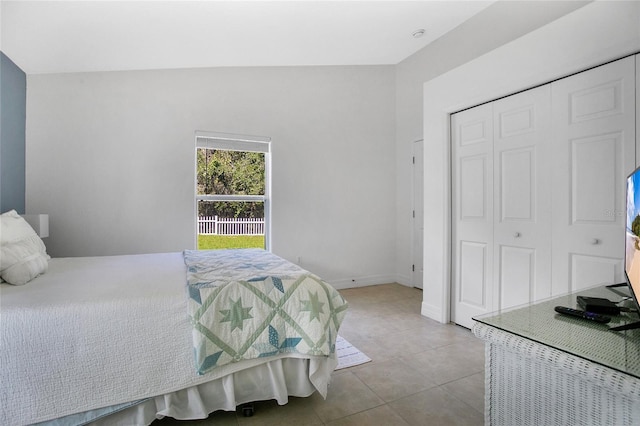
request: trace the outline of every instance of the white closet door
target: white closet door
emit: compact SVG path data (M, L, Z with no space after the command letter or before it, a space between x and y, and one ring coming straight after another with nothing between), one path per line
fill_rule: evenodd
M623 281L625 189L626 176L635 168L635 58L629 57L552 83L553 127L553 186L552 199L554 212L552 221L553 241L553 294L559 294L603 283Z
M486 104L453 115L451 119L452 141L452 187L454 191L452 199L452 210L454 217L452 233L453 268L452 273L452 321L467 327L473 326L472 317L498 309L493 299L493 172L493 133L492 104Z
M551 99L550 84L496 101L493 106L494 126L494 299L501 309L513 307L549 297L551 293L551 156L550 152L551 124Z

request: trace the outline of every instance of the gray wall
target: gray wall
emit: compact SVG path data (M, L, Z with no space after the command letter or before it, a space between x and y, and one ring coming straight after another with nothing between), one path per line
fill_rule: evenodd
M26 74L4 54L0 51L0 213L13 209L21 213L25 213L25 133L26 111Z
M50 214L50 236L47 241L48 252L54 257L146 253L181 250L195 247L195 130L255 135L272 137L272 251L295 262L300 258L302 266L338 286L372 284L393 281L395 250L395 75L393 66L339 67L276 67L195 69L183 70L36 75L28 75L27 170L27 208Z

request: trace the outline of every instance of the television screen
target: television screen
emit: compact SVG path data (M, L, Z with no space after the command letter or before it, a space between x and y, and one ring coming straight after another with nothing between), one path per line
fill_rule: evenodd
M627 283L635 303L637 309L640 305L638 303L638 296L640 296L640 168L637 168L627 179L626 198L625 264L624 266ZM634 323L612 328L616 331L635 328L640 328L640 323Z
M635 297L640 296L640 167L630 175L627 180L627 196L626 209L627 211L626 230L625 271L630 289Z

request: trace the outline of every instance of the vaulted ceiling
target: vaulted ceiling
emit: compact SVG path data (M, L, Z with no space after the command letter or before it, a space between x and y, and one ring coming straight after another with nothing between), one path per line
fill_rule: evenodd
M0 5L0 49L28 74L97 71L189 68L198 67L396 64L453 29L490 5L493 1L189 1L182 0L164 1L49 1L1 0ZM424 29L424 36L414 37L413 32Z

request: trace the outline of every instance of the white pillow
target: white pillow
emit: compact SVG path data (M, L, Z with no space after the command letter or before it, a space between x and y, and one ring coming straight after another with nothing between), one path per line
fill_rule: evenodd
M46 252L46 247L41 239L31 227L14 209L0 215L0 275L4 281L14 285L23 285L30 281L47 270L49 257Z

